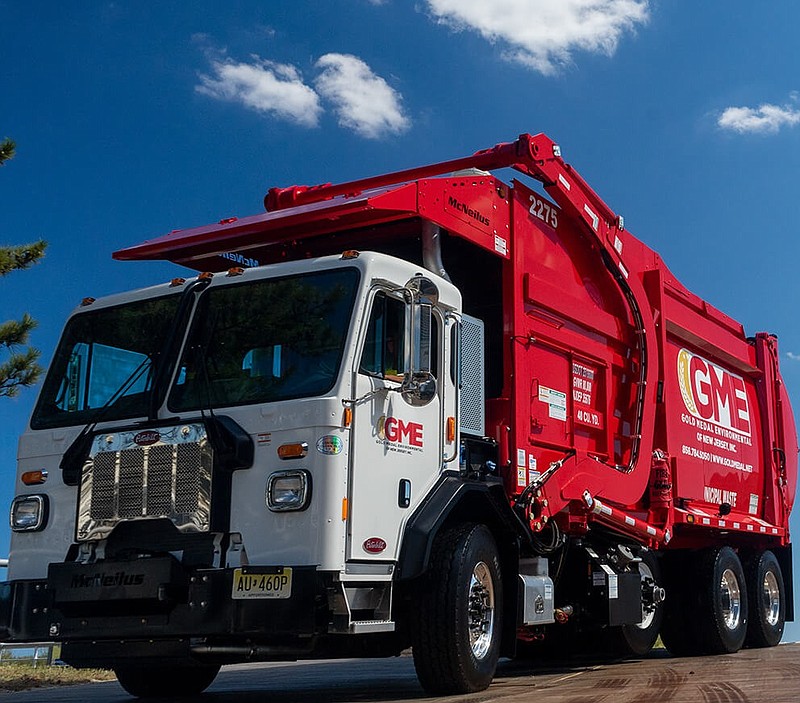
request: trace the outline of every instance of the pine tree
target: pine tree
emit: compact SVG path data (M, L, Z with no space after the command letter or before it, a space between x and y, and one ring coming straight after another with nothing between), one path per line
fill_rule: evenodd
M18 394L20 388L33 385L41 375L42 369L37 362L40 355L38 350L28 345L29 335L38 323L25 312L20 320L10 320L0 324L0 349L7 353L8 358L0 364L0 396L12 397ZM0 246L0 278L13 271L28 268L42 258L47 244L41 240L30 244L14 246ZM15 155L15 143L6 137L0 143L0 167Z

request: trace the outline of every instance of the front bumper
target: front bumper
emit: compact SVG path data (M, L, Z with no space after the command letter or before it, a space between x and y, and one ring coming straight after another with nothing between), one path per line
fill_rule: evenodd
M141 643L142 655L152 654L153 658L208 651L213 643L219 651L244 652L243 646L268 648L276 647L275 652L308 649L314 637L325 632L328 619L326 588L315 567L293 567L292 595L287 598L233 599L232 592L234 569L199 569L187 571L169 557L123 562L105 562L93 565L71 564L52 564L47 579L0 583L0 637L7 642L55 641L63 644L62 659L75 666L102 666L119 658L118 648L130 654L135 642Z

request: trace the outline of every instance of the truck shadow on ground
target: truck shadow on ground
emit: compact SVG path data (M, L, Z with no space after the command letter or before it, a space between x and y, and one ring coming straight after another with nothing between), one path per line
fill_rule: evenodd
M232 665L223 668L214 684L201 696L158 699L164 703L262 703L266 701L283 700L299 703L338 703L428 701L483 703L506 700L517 701L533 699L566 703L755 703L796 700L796 682L800 673L800 664L796 664L797 646L760 650L743 650L735 654L712 657L673 657L665 650L656 650L642 658L619 659L608 656L575 656L564 660L530 659L500 660L494 681L488 689L474 694L440 697L429 696L418 683L412 659L408 654L395 658L299 662L290 664ZM117 687L118 695L104 698L109 703L135 702Z
M295 703L330 703L439 700L480 702L494 700L510 693L509 688L536 688L534 677L559 678L569 677L594 668L600 663L613 663L607 658L603 659L583 657L564 662L519 660L501 660L492 687L479 693L440 698L429 696L418 683L412 658L406 655L400 657L381 660L355 660L303 662L265 667L236 666L223 668L213 685L203 694L193 697L179 697L158 699L160 703L263 703L267 700L286 700Z

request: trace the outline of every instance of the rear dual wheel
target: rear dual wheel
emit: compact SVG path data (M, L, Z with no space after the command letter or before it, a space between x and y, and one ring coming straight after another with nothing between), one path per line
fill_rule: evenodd
M736 552L729 546L706 550L693 559L675 559L670 562L671 572L668 576L667 611L661 634L665 645L672 654L679 656L732 653L737 651L743 646L748 629L748 601L746 581L742 564Z
M749 615L745 645L749 647L769 647L777 645L782 639L785 622L786 599L782 572L778 561L773 552L765 551L756 554L745 562L745 573L747 586Z

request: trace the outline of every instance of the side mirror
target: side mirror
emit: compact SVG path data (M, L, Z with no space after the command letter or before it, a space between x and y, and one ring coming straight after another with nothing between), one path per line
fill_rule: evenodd
M405 400L413 405L421 406L430 402L436 395L436 380L432 372L432 344L436 343L432 338L433 306L438 302L439 292L435 284L429 279L422 276L415 276L405 286L408 295L407 334L408 346L406 350L408 362L406 366L407 370L401 389L401 393Z
M411 355L409 367L412 376L431 373L431 352L432 308L431 304L415 302L411 308L411 333L409 337L411 341Z

